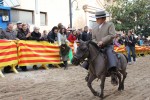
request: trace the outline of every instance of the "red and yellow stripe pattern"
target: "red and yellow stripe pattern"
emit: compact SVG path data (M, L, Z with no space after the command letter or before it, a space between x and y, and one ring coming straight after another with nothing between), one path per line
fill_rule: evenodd
M15 42L14 41L0 40L0 67L8 66L9 65L14 65L12 64L17 65L18 61L17 50L17 46Z
M59 53L60 49L59 51L59 46L56 44L51 44L47 42L43 41L42 42L32 41L22 41L22 40L18 42L18 48L19 46L18 50L19 62L19 66L24 66L34 64L57 64L61 63Z

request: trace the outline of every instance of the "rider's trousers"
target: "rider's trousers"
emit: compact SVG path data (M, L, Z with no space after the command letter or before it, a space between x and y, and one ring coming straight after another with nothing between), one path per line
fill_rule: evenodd
M107 45L109 46L105 47L105 51L107 56L109 66L108 64L108 67L109 69L113 67L117 67L117 58L113 50L114 46L113 48L113 45Z

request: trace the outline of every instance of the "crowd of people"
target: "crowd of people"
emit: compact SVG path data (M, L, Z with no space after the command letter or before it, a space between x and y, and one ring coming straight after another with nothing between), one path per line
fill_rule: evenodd
M30 31L30 26L27 24L19 22L18 21L16 25L17 27L18 28L14 29L14 24L10 22L10 23L7 24L7 28L6 29L1 31L0 35L0 39L13 40L28 40L43 41L47 41L51 43L58 43L58 44L60 47L60 53L61 59L64 63L64 68L67 69L68 63L67 64L68 58L68 54L70 50L70 47L66 44L70 43L68 42L72 43L76 42L80 40L87 41L92 39L92 36L91 29L87 28L89 27L87 26L84 27L84 31L82 31L82 29L75 30L77 29L67 28L67 29L60 23L56 26L53 27L50 32L47 33L46 29L45 31L44 29L43 33L40 33L40 28L35 26L33 29L33 32ZM4 69L4 72L9 73L11 68L10 66L6 66ZM19 67L22 71L26 71L28 70L26 66L23 66ZM34 64L33 69L37 70L38 68L36 64L35 66ZM51 66L53 65L48 65Z
M45 31L44 29L43 33L40 33L40 28L35 26L32 33L31 31L30 33L30 27L28 24L24 24L24 23L19 22L15 25L17 25L17 27L14 31L14 24L12 23L8 23L6 30L2 30L2 31L0 34L0 39L15 40L28 40L43 41L47 41L51 43L58 43L58 44L60 47L60 53L61 59L64 63L64 68L67 69L68 63L67 64L68 58L68 54L70 50L70 48L67 44L70 42L73 43L79 41L79 40L86 41L92 40L92 29L88 29L90 28L87 26L84 27L84 30L80 29L73 29L68 27L67 29L60 23L56 26L53 27L50 32L47 33L46 29ZM127 51L129 64L131 63L131 51L132 53L133 61L136 61L135 46L135 44L138 44L139 46L143 45L143 40L140 35L136 38L135 37L132 31L127 32L129 33L123 33L123 35L117 34L114 40L114 46L120 47L121 45L125 45ZM26 66L22 66L20 67L22 71L27 71L27 67ZM6 73L10 71L10 67L5 67L4 70ZM37 70L38 68L36 64L35 66L34 64L33 69ZM51 66L53 65L48 65Z
M114 46L119 47L122 45L125 45L127 53L129 63L130 65L132 61L131 60L131 53L133 58L134 63L136 61L135 46L136 45L140 46L145 45L149 46L150 45L146 39L145 37L141 37L141 35L139 35L136 37L134 33L132 33L134 32L130 30L130 31L127 32L129 33L123 33L123 35L117 34L114 40Z

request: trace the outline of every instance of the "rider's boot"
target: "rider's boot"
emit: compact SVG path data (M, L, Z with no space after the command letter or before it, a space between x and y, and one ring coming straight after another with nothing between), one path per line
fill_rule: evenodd
M117 68L115 67L110 68L109 70L111 77L111 83L114 85L118 85L117 72Z

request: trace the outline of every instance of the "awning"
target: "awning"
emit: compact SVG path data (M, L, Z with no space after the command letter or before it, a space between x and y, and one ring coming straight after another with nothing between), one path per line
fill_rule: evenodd
M11 7L15 7L20 6L19 0L3 0L4 2L4 6Z

